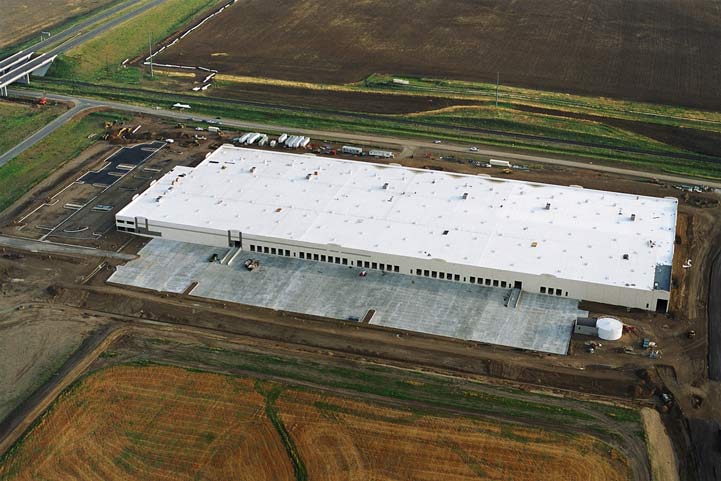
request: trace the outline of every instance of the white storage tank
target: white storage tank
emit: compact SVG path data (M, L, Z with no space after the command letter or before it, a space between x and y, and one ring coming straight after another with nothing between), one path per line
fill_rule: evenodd
M598 332L598 337L603 340L614 341L620 339L623 333L623 323L618 319L611 317L602 317L597 320L596 325Z

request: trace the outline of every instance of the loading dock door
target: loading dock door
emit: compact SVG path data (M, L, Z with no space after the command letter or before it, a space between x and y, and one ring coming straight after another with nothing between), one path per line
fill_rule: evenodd
M228 230L228 245L231 247L238 247L242 248L242 233L237 230Z
M668 309L668 301L663 299L658 299L657 301L656 308L656 312L662 313L666 313Z

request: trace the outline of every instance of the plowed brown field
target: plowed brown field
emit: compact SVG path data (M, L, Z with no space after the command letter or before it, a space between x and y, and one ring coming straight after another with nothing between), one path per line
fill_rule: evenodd
M587 1L565 0L503 1L497 0L364 0L246 0L230 8L160 56L158 62L215 68L223 73L333 83L357 81L372 73L404 74L494 82L498 72L504 84L647 101L721 109L721 97L721 9L718 2L705 0L591 0Z
M267 384L254 385L252 380L166 367L115 366L89 376L64 395L0 466L1 480L75 479L132 480L294 480L294 468L289 453L294 452L311 480L429 480L457 481L481 478L514 481L602 480L607 481L626 480L628 471L625 459L591 436L564 434L500 422L489 422L457 416L438 416L285 388L274 402L268 395ZM270 408L277 416L290 438L287 445L266 414Z

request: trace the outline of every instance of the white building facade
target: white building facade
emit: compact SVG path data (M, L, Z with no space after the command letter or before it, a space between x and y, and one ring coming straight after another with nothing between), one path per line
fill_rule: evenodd
M319 157L310 155L246 149L223 145L195 168L177 167L149 187L116 215L116 228L140 235L221 247L236 246L243 250L438 279L443 281L471 283L486 287L517 288L531 292L648 310L667 311L670 292L678 200L551 185Z

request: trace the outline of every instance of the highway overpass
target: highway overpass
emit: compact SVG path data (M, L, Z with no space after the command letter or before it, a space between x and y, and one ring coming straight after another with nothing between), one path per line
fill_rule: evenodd
M7 96L7 87L11 84L18 81L26 83L30 83L30 74L44 75L49 67L57 56L53 55L42 54L31 60L32 53L26 54L21 52L0 62L0 96Z

